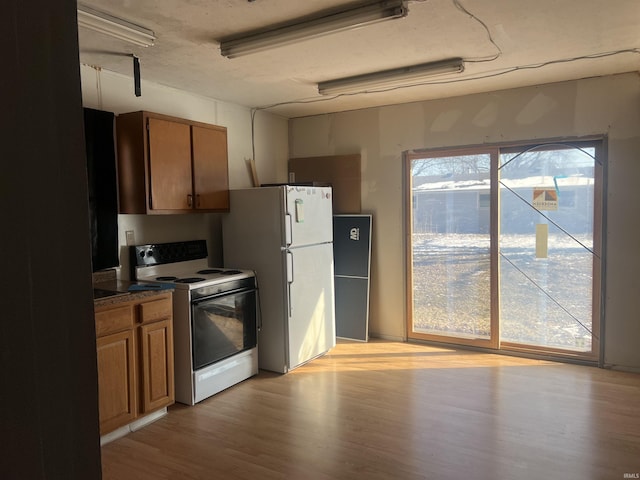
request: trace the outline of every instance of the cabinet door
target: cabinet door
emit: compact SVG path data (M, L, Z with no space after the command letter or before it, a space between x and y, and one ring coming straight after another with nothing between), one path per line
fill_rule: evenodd
M100 434L103 435L131 422L136 416L136 391L134 334L133 329L97 338L97 353L98 375Z
M139 326L140 336L141 384L141 413L147 413L174 403L174 375L172 319L160 321Z
M228 173L227 133L225 128L206 128L192 125L193 163L193 169L195 196L195 208L205 210L229 210Z
M191 159L191 148L190 129L189 125L155 118L148 118L149 155L149 170L148 175L150 202L151 210L191 210L193 203L193 193Z

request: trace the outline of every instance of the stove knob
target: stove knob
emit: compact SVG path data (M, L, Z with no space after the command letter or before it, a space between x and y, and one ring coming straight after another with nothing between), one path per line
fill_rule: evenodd
M147 256L150 257L154 256L153 255L153 250L148 250L147 252Z

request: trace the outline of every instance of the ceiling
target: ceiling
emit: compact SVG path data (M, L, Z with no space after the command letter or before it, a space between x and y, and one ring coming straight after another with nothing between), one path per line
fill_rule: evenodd
M153 30L157 39L152 47L139 47L83 28L79 28L80 62L133 77L132 53L140 58L142 82L149 81L191 92L207 97L253 108L269 107L269 111L289 118L476 93L640 70L640 2L636 0L438 0L408 1L409 13L405 18L387 21L234 59L220 55L219 40L230 35L290 20L354 2L345 0L81 0L83 4ZM440 60L460 56L465 60L465 72L430 79L427 84L376 93L323 97L317 91L317 82L375 71Z

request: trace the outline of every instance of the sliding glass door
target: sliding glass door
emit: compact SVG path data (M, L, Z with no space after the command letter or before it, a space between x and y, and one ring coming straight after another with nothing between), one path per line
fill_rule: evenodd
M410 245L411 303L412 319L410 330L414 337L493 347L491 287L491 154L485 151L469 154L410 158L409 170L411 186L411 230Z
M596 359L599 350L600 308L602 177L601 142L582 142L575 145L562 143L531 146L409 154L406 159L407 207L408 337L416 339Z

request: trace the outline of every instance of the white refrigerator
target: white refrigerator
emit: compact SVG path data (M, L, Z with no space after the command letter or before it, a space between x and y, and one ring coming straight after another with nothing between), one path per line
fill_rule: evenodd
M325 353L335 346L335 315L333 249L332 191L330 187L317 187L284 185L235 190L230 190L230 213L224 215L222 220L224 261L225 267L255 270L257 276L261 319L258 341L259 368L280 373L285 373Z

